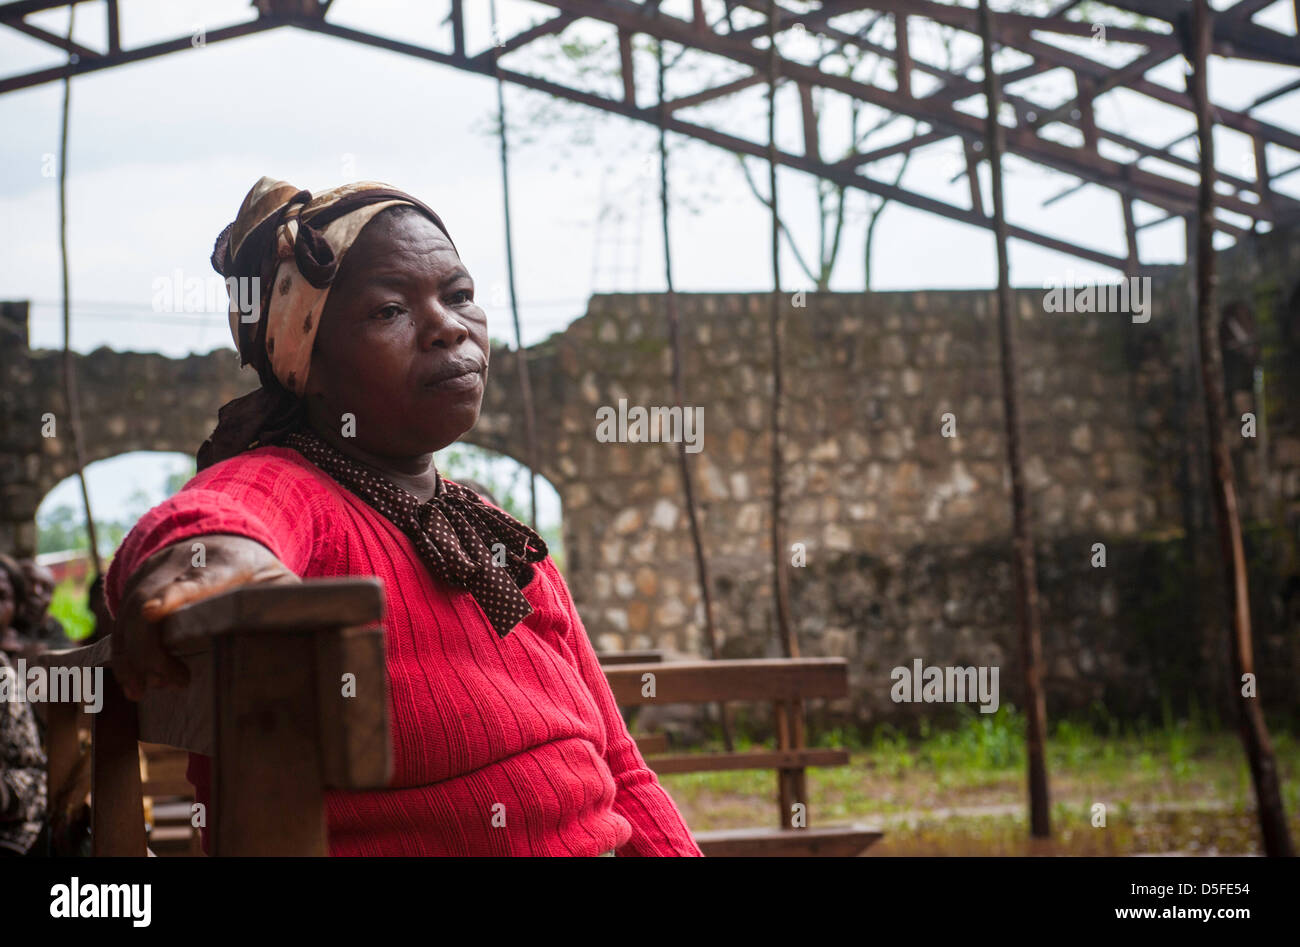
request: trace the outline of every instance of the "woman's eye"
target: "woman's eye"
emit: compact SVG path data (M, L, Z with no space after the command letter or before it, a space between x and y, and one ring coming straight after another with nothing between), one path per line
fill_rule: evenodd
M401 307L396 304L389 304L376 312L376 316L387 319L394 318L402 312Z
M473 301L473 291L469 290L460 290L452 295L452 299L456 305L462 305Z

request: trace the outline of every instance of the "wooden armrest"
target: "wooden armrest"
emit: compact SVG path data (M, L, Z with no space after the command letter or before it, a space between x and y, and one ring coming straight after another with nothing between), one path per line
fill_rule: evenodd
M91 645L56 651L46 651L27 661L31 665L38 665L47 668L87 668L102 667L107 668L111 666L111 640L107 636Z
M381 621L384 615L383 585L374 578L309 579L300 583L244 586L186 606L166 618L162 624L163 639L170 651L181 654L207 650L212 637L255 631L299 632L366 625Z

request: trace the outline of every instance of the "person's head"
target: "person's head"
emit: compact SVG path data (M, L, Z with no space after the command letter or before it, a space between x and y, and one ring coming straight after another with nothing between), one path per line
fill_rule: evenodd
M15 624L22 631L35 629L44 619L52 600L55 583L55 578L51 570L37 563L34 559L26 558L19 562L27 587L26 593L19 606Z
M361 182L313 194L285 182L263 177L246 196L235 219L218 237L211 261L231 286L231 330L243 363L256 367L263 387L222 407L217 428L198 454L199 470L256 445L271 444L304 422L337 446L352 445L367 454L408 458L433 452L455 441L477 422L486 379L489 348L485 312L473 302L474 285L439 215L417 198L378 182Z
M347 422L355 435L356 446L379 456L408 457L442 449L469 431L478 420L490 356L486 313L474 301L474 282L444 231L409 204L385 208L365 225L345 256L332 284L315 340L305 394L307 418L317 432L338 434Z

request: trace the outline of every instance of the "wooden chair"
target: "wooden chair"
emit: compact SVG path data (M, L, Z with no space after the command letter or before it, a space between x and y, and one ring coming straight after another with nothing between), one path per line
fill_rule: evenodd
M39 662L50 668L103 668L104 704L93 720L91 780L93 854L145 856L146 843L138 753L139 741L205 754L212 758L212 796L206 817L212 855L327 855L324 794L327 789L383 788L391 772L384 654L382 585L375 579L329 579L292 584L242 587L181 609L162 624L164 642L190 669L191 681L185 691L149 690L138 704L127 700L110 671L111 642L107 638L89 647L42 655ZM76 786L79 704L52 703L46 708L50 787Z
M848 696L847 663L842 657L699 661L616 665L604 668L616 700L621 707L682 703L709 704L721 701L771 701L775 707L776 749L727 753L647 755L647 763L657 774L773 768L777 773L778 819L776 829L750 829L695 833L696 842L707 856L857 855L880 838L882 833L870 827L791 828L793 805L807 802L806 768L845 765L851 760L847 749L807 748L804 732L803 701L809 698L836 698ZM654 696L643 696L646 674L654 675ZM644 755L648 752L645 736L636 739Z

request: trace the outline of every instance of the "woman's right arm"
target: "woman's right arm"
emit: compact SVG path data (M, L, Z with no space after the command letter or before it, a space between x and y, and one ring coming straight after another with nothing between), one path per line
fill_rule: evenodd
M328 512L311 476L289 458L272 455L242 457L207 469L173 496L145 514L122 543L113 560L105 582L106 605L113 618L112 638L113 668L128 697L138 700L145 686L185 686L188 674L183 663L163 651L159 622L180 607L244 584L295 582L307 572L317 550Z
M150 557L128 577L111 634L114 673L130 700L139 700L144 687L182 687L189 682L186 665L162 649L160 621L181 607L245 584L299 582L299 578L263 544L241 535L204 534L192 536L165 547Z

